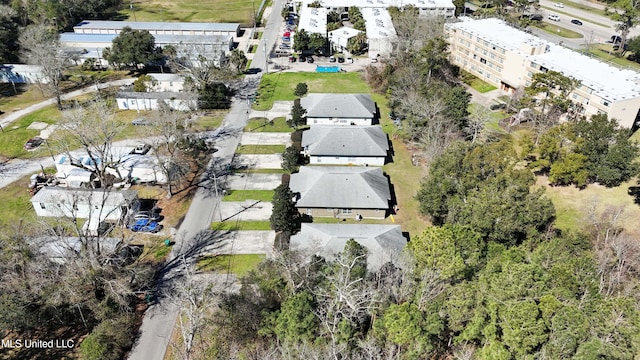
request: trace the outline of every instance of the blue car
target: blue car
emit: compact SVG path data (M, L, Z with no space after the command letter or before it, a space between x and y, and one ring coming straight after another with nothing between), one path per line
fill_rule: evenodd
M130 230L134 232L150 232L155 233L161 230L162 229L162 225L158 224L158 222L148 219L138 219L130 226Z

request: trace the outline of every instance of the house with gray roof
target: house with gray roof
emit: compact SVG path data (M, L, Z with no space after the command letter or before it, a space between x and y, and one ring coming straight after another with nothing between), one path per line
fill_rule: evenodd
M368 257L367 261L369 270L375 271L390 261L396 265L408 240L403 236L400 225L362 224L335 224L313 223L303 223L300 232L290 237L290 249L322 256L328 259L333 259L339 253L343 251L348 240L353 239L368 250Z
M300 212L314 217L357 218L369 218L384 219L390 206L391 195L389 182L381 168L373 167L317 166L302 166L298 173L291 175L289 186L292 191L298 194L296 206Z
M383 166L387 157L389 146L389 142L387 136L379 125L369 126L336 126L318 125L304 131L302 137L302 145L304 154L309 156L310 164L335 165L366 165Z
M350 94L328 93L311 93L301 99L301 105L306 111L307 125L373 125L377 118L377 108L375 103L369 94Z

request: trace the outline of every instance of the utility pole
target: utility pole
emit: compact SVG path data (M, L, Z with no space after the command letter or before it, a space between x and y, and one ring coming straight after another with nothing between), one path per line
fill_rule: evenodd
M266 41L267 40L263 39L263 48L265 60L265 71L268 75L269 72L268 67L268 55Z
M132 12L134 19L134 21L137 21L136 16L132 2L134 0L130 0L130 9Z

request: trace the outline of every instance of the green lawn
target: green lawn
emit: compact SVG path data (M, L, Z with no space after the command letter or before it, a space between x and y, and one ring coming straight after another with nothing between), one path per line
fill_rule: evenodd
M618 57L614 52L611 44L595 44L590 47L589 54L590 54L606 62L609 62L623 67L632 68L633 70L640 71L640 63L633 61L628 60L626 57Z
M243 130L246 132L293 132L293 128L289 127L286 123L286 119L283 117L278 117L271 122L266 118L254 118L250 119L248 123Z
M273 198L274 192L273 190L228 190L222 200L223 201L237 201L254 200L258 200L266 202L271 202Z
M223 123L224 118L228 111L220 111L200 116L192 126L191 129L195 131L207 131L215 129L219 127Z
M242 221L238 222L234 221L228 221L224 222L213 222L210 227L214 230L227 230L231 231L250 230L271 230L270 223L269 221Z
M544 187L546 191L546 195L551 199L556 209L557 215L556 226L561 229L566 230L584 230L585 224L589 222L588 218L590 210L595 203L598 214L604 212L607 208L612 209L620 207L624 207L624 212L618 217L618 225L632 233L638 233L637 220L640 216L640 207L634 201L634 197L628 194L629 187L633 186L637 186L635 179L613 188L607 188L598 184L593 184L589 185L584 189L578 189L573 186L548 186L546 177L538 177L538 186Z
M283 153L286 147L285 145L268 145L253 144L249 145L241 145L236 149L236 153L241 154L279 154Z
M30 174L5 187L0 192L0 202L3 206L0 206L0 229L6 229L17 224L21 221L25 224L32 224L35 220L36 216L30 201L31 196L28 191L29 178L32 175ZM56 172L52 169L44 169L50 173Z
M26 128L34 122L43 122L49 124L53 124L61 119L61 112L54 106L49 106L27 115L21 118L5 127L3 132L0 132L0 155L9 158L28 158L49 156L49 153L46 144L41 146L35 150L31 151L26 151L22 148L27 140L40 134L40 130L30 130Z
M158 0L133 0L133 11L129 10L129 5L123 6L123 10L120 12L128 21L190 22L237 22L245 24L250 23L254 13L254 5L256 12L258 4L247 0L228 1L220 0L203 0L199 1L181 0L166 1Z
M565 28L557 24L552 24L544 22L537 22L532 25L543 30L548 33L560 36L566 38L582 38L583 36L582 34Z
M198 271L205 271L219 273L227 273L227 272L235 274L239 277L246 275L250 271L257 268L258 264L265 259L265 255L261 254L238 254L234 255L227 255L207 256L199 258L197 262L197 267Z
M482 80L469 72L463 71L462 79L465 83L481 93L485 93L496 89L498 88Z
M368 93L369 89L367 85L363 80L360 73L355 72L339 73L319 73L297 72L288 72L284 73L278 73L264 74L259 87L258 98L252 107L256 110L265 111L272 108L274 101L290 101L296 98L293 93L295 88L298 83L306 83L308 87L308 92L319 93Z

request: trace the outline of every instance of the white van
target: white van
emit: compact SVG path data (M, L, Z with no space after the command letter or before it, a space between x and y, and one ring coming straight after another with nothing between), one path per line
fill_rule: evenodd
M548 19L554 21L558 22L560 21L560 17L558 15L554 14L550 14L549 16L548 14Z

